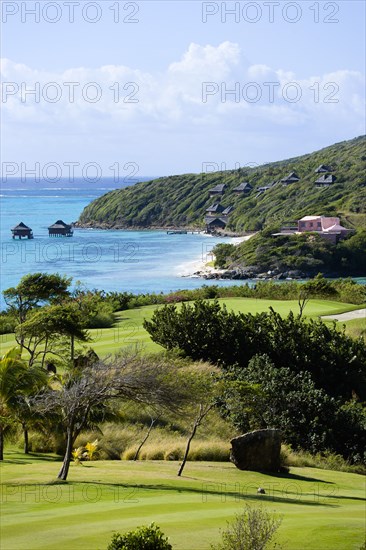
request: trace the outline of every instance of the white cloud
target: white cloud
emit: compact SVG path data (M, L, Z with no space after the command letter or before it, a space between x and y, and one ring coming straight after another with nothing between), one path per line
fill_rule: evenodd
M207 138L207 144L227 132L257 135L273 136L276 140L281 133L297 131L301 135L326 132L330 137L329 142L336 140L341 128L346 137L361 134L364 109L364 74L344 69L327 74L305 77L293 73L285 68L274 68L264 64L248 64L237 44L226 41L216 46L191 43L179 61L172 62L162 73L153 73L126 66L107 65L97 68L77 67L58 73L45 71L6 59L1 62L3 104L3 124L7 127L21 127L23 131L53 137L59 133L58 141L67 140L73 135L84 136L90 144L90 136L97 135L115 143L126 142L129 136L134 136L137 143L156 139L157 135L175 135L188 140L198 133ZM210 91L203 102L202 89L208 84ZM37 101L30 90L37 88ZM61 94L58 101L53 102L53 97Z

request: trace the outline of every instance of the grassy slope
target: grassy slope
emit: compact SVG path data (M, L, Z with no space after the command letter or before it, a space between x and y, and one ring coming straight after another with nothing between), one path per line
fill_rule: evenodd
M157 306L153 305L120 312L117 316L119 322L111 329L96 329L90 330L93 341L91 345L100 356L104 356L114 352L123 347L137 344L144 347L145 351L152 352L162 349L157 344L153 343L142 325L145 318L150 319ZM265 311L271 306L282 315L287 315L291 310L298 314L299 308L296 300L282 301L275 300L244 298L224 298L219 300L221 304L225 303L229 311L249 313L253 314ZM362 305L346 304L328 300L310 300L305 309L305 314L310 317L335 314L362 308ZM14 335L1 335L0 354L15 345Z
M215 201L208 196L209 189L219 183L224 183L228 186L222 201L223 206L233 205L235 209L230 218L230 228L237 231L259 229L264 223L285 222L293 222L304 215L311 214L340 215L343 222L350 227L361 227L366 222L366 191L364 173L366 157L365 148L365 136L339 143L313 153L255 168L242 168L238 170L205 174L186 174L166 177L138 184L126 189L113 191L97 199L85 208L79 219L82 224L101 225L107 227L159 227L180 226L203 227L203 219L206 208ZM242 181L249 181L254 188L266 185L274 180L278 180L286 176L291 171L295 171L302 180L298 183L285 187L278 185L256 198L256 190L248 197L239 197L230 191ZM337 182L328 188L318 189L313 185L317 176L313 171L321 164L331 164L335 170Z
M229 463L188 463L182 478L176 476L178 464L174 462L94 462L81 467L72 464L68 484L50 485L55 478L59 466L52 457L45 459L24 456L17 453L7 453L5 462L1 465L2 497L1 550L60 550L65 548L99 550L106 548L113 531L122 532L155 521L170 538L174 550L205 550L219 537L219 531L246 504L263 503L266 508L284 516L278 538L287 550L306 548L310 550L355 550L360 548L364 531L365 488L364 480L361 475L305 468L292 468L289 475L268 475L252 472L241 472ZM266 495L256 495L258 486L266 488Z

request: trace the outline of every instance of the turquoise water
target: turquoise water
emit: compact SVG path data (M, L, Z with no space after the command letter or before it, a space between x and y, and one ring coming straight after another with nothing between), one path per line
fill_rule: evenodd
M126 231L75 229L73 238L49 238L47 228L59 218L68 223L76 221L84 207L94 199L116 186L108 181L93 185L61 185L55 186L38 184L28 185L18 181L2 185L0 202L1 220L1 290L17 284L23 275L34 272L54 272L73 277L74 282L79 280L88 288L127 291L136 293L169 291L185 288L197 288L203 284L202 279L185 277L181 274L194 271L194 266L186 266L187 262L210 260L210 251L217 242L228 241L201 235L168 235L163 231ZM13 240L10 229L21 221L33 229L34 240ZM221 280L218 284L228 286L235 282ZM217 284L215 280L206 284ZM1 298L1 308L5 304Z

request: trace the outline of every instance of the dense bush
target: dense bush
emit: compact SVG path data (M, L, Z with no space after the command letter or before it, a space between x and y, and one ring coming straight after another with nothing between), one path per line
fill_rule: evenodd
M360 403L354 400L344 403L327 395L324 390L316 389L309 372L294 373L289 367L275 367L266 355L253 357L246 369L240 369L230 374L236 380L258 385L260 390L253 394L244 395L244 399L234 395L229 404L230 416L235 425L243 432L253 429L272 428L280 429L286 442L296 450L303 449L315 453L326 450L337 453L351 460L353 464L366 464L366 410Z
M254 395L248 393L248 398L243 401L239 398L235 399L231 408L231 417L234 423L242 433L255 429L272 428L280 429L286 442L296 449L301 448L314 452L328 448L333 444L333 422L337 409L336 401L320 389L316 389L309 372L294 373L289 367L276 367L266 355L252 357L246 369L238 369L233 375L236 380L242 380L251 384L258 384L261 390Z
M199 300L191 304L183 303L179 311L175 305L167 305L155 311L150 321L144 320L144 327L154 341L169 350L177 349L193 359L208 361L226 368L235 365L241 368L246 368L251 358L258 354L266 353L277 368L286 365L295 372L309 371L317 389L323 389L331 396L349 399L355 394L362 399L366 399L366 346L362 340L355 341L336 328L335 323L331 325L318 320L307 321L291 313L284 319L271 308L270 313L248 314L228 312L225 307L221 308L218 301L208 302Z
M172 547L167 538L160 529L161 528L153 523L151 525L140 527L133 531L128 532L123 535L117 533L113 535L111 543L108 545L107 550L172 550Z
M211 550L265 550L271 547L276 533L282 522L282 518L276 517L266 510L261 507L256 508L247 505L242 513L237 515L233 521L228 524L227 529L222 532L222 542L216 545L211 545Z
M182 460L186 445L186 437L169 437L168 432L166 439L144 445L139 455L139 460ZM204 461L225 462L229 461L230 449L229 443L218 439L204 441L200 440L192 442L188 458L189 461ZM135 456L137 448L136 443L122 452L121 459L126 460L133 460Z
M220 268L225 267L229 263L231 258L235 253L235 245L231 244L224 243L220 243L214 247L213 252L215 256L215 267Z
M17 321L13 315L5 312L0 314L0 334L5 334L14 332L17 325Z
M110 328L115 324L116 320L114 315L112 306L107 303L101 303L98 308L98 310L91 313L87 318L85 324L86 328Z
M136 295L125 293L108 293L105 299L113 305L115 311L150 305L192 301L199 299L205 299L237 297L243 297L265 299L292 300L297 299L304 287L309 290L311 297L332 299L348 303L361 304L366 302L366 286L358 284L352 279L329 280L318 274L314 283L312 279L306 283L302 283L294 281L279 282L271 281L260 281L241 284L225 287L221 287L217 285L203 285L199 289L181 290L167 294L157 293Z
M108 298L106 294L102 291L95 290L93 291L87 291L77 287L71 299L72 303L76 304L83 318L85 328L108 328L114 325L115 321L114 311L116 306L116 302L112 298Z
M320 321L307 321L290 313L286 319L274 312L251 315L229 313L216 302L198 301L191 305L184 303L179 310L172 304L156 310L151 320L144 323L153 340L170 350L179 349L195 360L200 359L221 365L231 382L248 384L260 388L257 393L248 390L242 401L240 392L233 397L230 392L222 398L236 427L243 431L258 428L276 427L282 430L286 441L295 447L315 452L328 450L339 454L355 463L365 463L366 432L365 410L358 400L366 398L366 346L362 340L355 341L336 329L335 324L329 325Z
M343 276L363 276L366 263L366 230L359 229L356 234L350 236L337 244L332 243L316 232L308 233L273 236L277 228L271 227L259 233L235 247L225 244L219 244L213 250L219 267L233 267L254 266L258 273L270 271L277 273L298 270L309 276L314 276L320 271L332 276L336 274Z

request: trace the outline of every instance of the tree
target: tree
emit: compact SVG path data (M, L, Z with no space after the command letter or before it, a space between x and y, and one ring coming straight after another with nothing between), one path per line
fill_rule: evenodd
M66 339L69 343L69 352L71 361L74 361L75 351L75 341L86 342L90 340L87 332L83 327L83 319L81 314L77 307L71 303L60 305L54 305L45 307L34 313L24 322L19 325L16 330L15 336L17 343L27 350L30 356L29 363L31 366L39 357L43 366L46 356L49 354L65 356L65 351L61 349Z
M65 298L69 296L69 288L72 279L64 277L58 274L36 273L23 276L17 286L6 289L3 293L5 301L9 307L15 314L20 324L23 323L26 319L29 312L40 304L51 303L59 303Z
M193 365L185 369L184 375L185 381L189 388L189 392L195 404L194 409L195 410L192 428L188 438L185 451L182 462L179 468L177 476L181 476L189 454L191 442L196 434L197 430L212 409L217 405L219 397L222 391L221 386L218 380L220 373L218 369L208 364L202 364L198 365Z
M104 291L99 291L95 289L91 291L86 289L79 283L77 283L76 288L73 290L71 298L73 304L77 306L83 319L85 329L86 328L106 328L111 327L115 323L114 308L115 304L111 298L107 298Z
M158 411L155 415L151 414L150 416L151 420L149 427L146 433L138 447L134 456L133 461L137 461L142 448L148 439L151 433L154 426L159 419L161 415Z
M213 253L215 257L215 267L224 268L230 260L231 256L235 253L235 245L226 243L221 243L214 246Z
M38 368L29 368L25 362L21 359L21 352L19 348L13 348L6 353L2 358L0 362L0 460L3 460L4 436L7 430L18 420L22 421L25 437L25 443L27 443L26 415L23 410L23 406L27 397L45 384L47 377L45 372Z
M246 395L237 401L235 408L231 410L231 417L236 427L243 431L247 431L252 429L275 428L280 429L286 442L290 444L295 448L302 448L313 452L322 451L332 447L334 442L334 426L337 409L337 403L335 399L330 397L321 389L317 389L308 371L296 373L287 367L276 367L266 355L252 357L247 368L236 373L236 380L243 380L247 383L256 385L258 392Z
M336 254L337 259L340 265L344 265L347 269L348 273L364 275L364 266L366 262L366 229L360 229L353 235L347 239L341 242L337 245Z
M144 404L178 410L182 402L188 399L187 391L181 385L177 386L174 368L174 362L158 357L141 356L137 353L126 352L108 360L95 362L82 369L71 368L63 377L58 384L35 397L32 405L45 416L52 415L57 415L65 433L66 447L63 463L58 475L59 479L66 480L68 475L74 442L97 411L101 419L105 407L112 400L120 399L131 400Z

